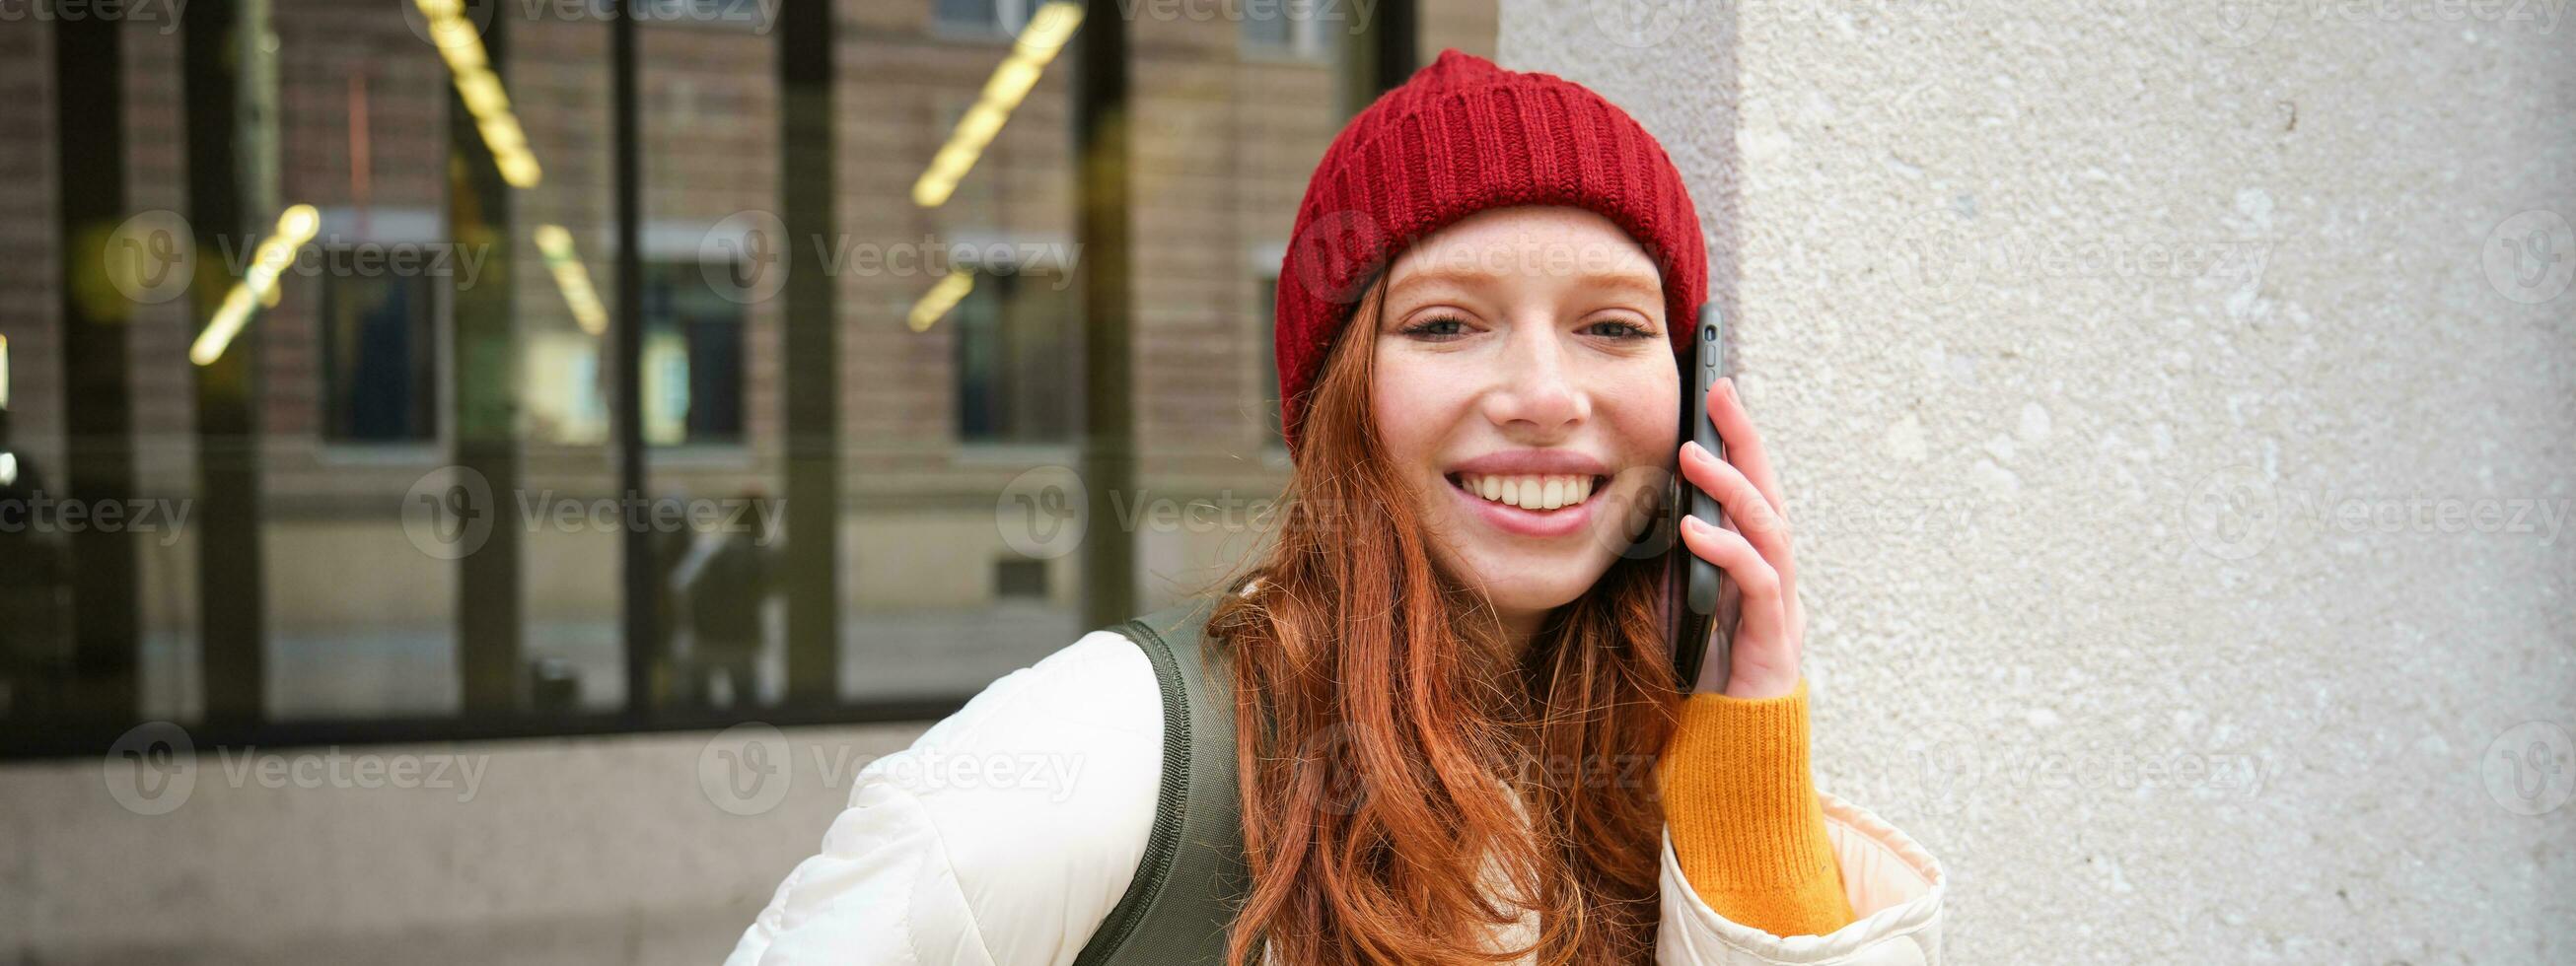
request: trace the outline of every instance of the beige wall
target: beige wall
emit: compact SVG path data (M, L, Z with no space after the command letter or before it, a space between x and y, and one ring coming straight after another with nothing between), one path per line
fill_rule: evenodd
M2576 250L2564 222L2576 209L2576 25L2444 18L2442 5L2233 4L2258 19L2232 22L2217 3L2028 6L1998 2L1586 5L1506 0L1500 61L1590 82L1643 117L1683 167L1719 248L1719 295L1733 307L1745 396L1778 457L1799 535L1820 784L1871 806L1927 844L1954 877L1950 954L1957 963L2576 961L2576 754L2576 533L2565 532L2576 429ZM2536 740L2558 766L2525 800L2510 771ZM2508 257L2538 223L2556 227L2554 269ZM2332 513L2397 512L2425 498L2430 522L2351 526Z

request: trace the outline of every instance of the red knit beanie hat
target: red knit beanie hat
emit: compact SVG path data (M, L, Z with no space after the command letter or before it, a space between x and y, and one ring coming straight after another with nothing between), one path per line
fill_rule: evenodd
M1324 153L1301 203L1277 283L1275 341L1285 435L1293 456L1307 393L1370 280L1406 248L1439 229L1484 209L1520 205L1562 205L1586 208L1608 217L1643 247L1660 269L1670 335L1677 352L1688 349L1695 314L1706 293L1706 254L1698 216L1679 173L1659 143L1632 117L1591 90L1552 74L1507 70L1479 57L1450 49L1354 117Z

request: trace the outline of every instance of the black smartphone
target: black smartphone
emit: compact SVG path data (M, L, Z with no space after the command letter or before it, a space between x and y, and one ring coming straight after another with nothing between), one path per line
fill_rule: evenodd
M1680 515L1685 512L1722 527L1725 519L1720 502L1684 478L1676 461L1668 494L1673 530L1667 569L1668 610L1677 686L1686 693L1696 690L1723 691L1731 665L1729 644L1718 631L1723 571L1693 552L1679 538ZM1681 362L1682 387L1681 438L1693 440L1722 460L1726 455L1723 442L1707 413L1709 395L1717 379L1728 374L1723 312L1713 300L1699 308L1690 352Z

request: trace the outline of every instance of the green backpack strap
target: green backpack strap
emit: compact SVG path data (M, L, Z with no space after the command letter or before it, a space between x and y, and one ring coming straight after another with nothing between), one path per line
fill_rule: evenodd
M1128 889L1074 961L1074 966L1163 966L1167 964L1222 964L1227 932L1249 887L1238 798L1234 720L1229 670L1221 653L1203 663L1203 629L1217 602L1205 598L1112 627L1135 642L1151 661L1159 682L1164 715L1163 766L1151 838Z

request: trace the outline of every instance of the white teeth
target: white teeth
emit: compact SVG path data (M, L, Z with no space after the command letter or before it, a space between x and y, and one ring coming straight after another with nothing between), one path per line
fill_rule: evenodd
M1530 510L1552 510L1583 503L1592 493L1595 479L1588 475L1519 475L1515 476L1460 474L1460 488L1485 499Z

